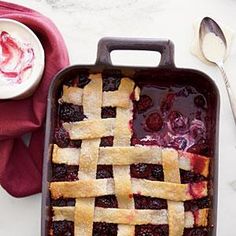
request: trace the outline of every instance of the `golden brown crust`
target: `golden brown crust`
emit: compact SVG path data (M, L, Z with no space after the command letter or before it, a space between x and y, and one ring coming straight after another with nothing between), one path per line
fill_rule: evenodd
M64 123L63 122L63 126L68 133L69 133L70 139L74 140L83 139L94 139L103 137L108 136L112 136L114 132L115 123L115 119L113 118L109 118L105 119L102 119L86 120L78 122Z
M90 179L84 179L86 180L82 180L67 182L52 182L50 183L50 187L51 195L52 199L57 199L61 197L66 198L78 198L82 197L84 198L93 197L111 194L114 194L114 189L109 189L108 184L109 186L109 179L94 179L96 180Z
M208 157L203 156L187 152L179 151L179 159L181 164L183 164L179 167L186 170L190 170L196 173L198 173L206 177L208 177L209 173L209 168L210 158Z
M168 213L169 231L169 235L172 236L182 236L183 234L185 221L184 214L184 206L183 202L179 202L167 200L168 208ZM181 183L180 177L179 166L178 156L178 152L173 149L164 149L162 153L163 166L164 178L165 181L173 183ZM178 193L178 192L174 191L179 198Z
M179 169L196 172L207 177L209 173L209 158L197 155L159 147L130 146L132 131L130 123L133 117L133 103L131 99L139 101L140 89L128 78L122 78L118 90L110 92L103 92L101 74L89 74L90 83L82 89L75 87L64 86L62 97L59 102L65 102L83 106L85 120L78 122L63 123L63 127L67 130L71 140L82 140L81 148L59 148L55 143L52 156L52 162L58 164L79 165L78 181L66 182L50 182L51 199L66 198L76 198L75 207L53 207L53 221L69 220L74 222L74 231L76 236L92 235L93 229L93 222L102 222L118 224L118 236L133 236L135 231L135 225L152 224L169 224L169 236L181 236L185 227L190 228L197 226L207 226L209 209L202 209L191 212L184 212L183 201L201 198L208 195L206 181L181 185ZM130 171L130 164L143 163L158 164L163 166L164 178L165 182L131 178ZM139 194L144 196L167 199L168 209L158 210L140 209L134 209L134 201L133 194ZM95 197L115 194L118 202L118 208L105 208L95 207ZM113 179L96 179L97 164L113 165ZM101 110L103 106L116 107L116 118L101 119ZM107 136L114 136L113 147L99 147L100 139Z
M76 200L74 220L74 225L75 235L77 236L92 235L93 229L94 208L95 203L95 199L93 198L77 198Z
M62 164L73 165L77 165L79 164L80 150L81 149L73 148L59 148L55 143L53 146L52 162L56 164Z
M169 214L167 209L157 210L141 209L143 210L135 209L127 209L111 208L107 208L95 207L94 213L94 217L93 222L108 222L112 223L133 225L144 224L153 224L157 225L164 224L168 224L168 216ZM203 209L195 210L194 213L192 211L188 211L184 213L185 222L184 224L185 228L193 228L195 225L199 227L206 227L208 222L207 223L209 208L205 208ZM59 221L63 220L74 221L75 215L75 207L70 207L52 207L53 213L53 221ZM86 218L90 216L85 210L82 214Z
M111 91L105 92L103 94L103 106L107 106L125 108L125 109L129 108L130 104L130 97L133 91L134 86L134 82L128 78L122 78L121 81L120 85L117 91L115 91L109 92Z
M75 105L82 105L83 95L83 89L76 87L71 87L64 85L63 88L63 94L60 100L60 102L71 103Z
M122 146L117 147L100 147L99 158L98 164L117 165L130 165L136 163L150 163L161 164L161 148L157 147L147 147L141 146L143 147L135 146L137 147L131 146Z
M208 220L209 210L210 209L206 208L195 212L194 217L195 215L195 224L200 227L200 226L205 227L208 225Z

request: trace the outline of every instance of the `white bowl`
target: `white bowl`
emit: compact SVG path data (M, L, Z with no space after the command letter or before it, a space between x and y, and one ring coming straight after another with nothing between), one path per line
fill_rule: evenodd
M20 99L25 98L31 95L37 87L42 77L44 69L45 61L45 57L43 48L39 40L32 30L25 25L17 21L9 19L4 18L0 18L0 32L5 31L13 38L21 42L29 43L31 48L33 48L34 52L34 60L33 65L31 69L30 74L27 79L25 79L19 84L8 84L0 83L0 99Z

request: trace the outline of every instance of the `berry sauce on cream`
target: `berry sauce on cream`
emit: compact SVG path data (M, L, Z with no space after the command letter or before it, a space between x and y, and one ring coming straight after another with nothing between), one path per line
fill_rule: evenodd
M13 37L6 31L2 31L0 35L0 85L14 85L21 84L24 80L28 79L29 75L34 64L35 54L34 56L34 51L30 44L26 42L21 41Z

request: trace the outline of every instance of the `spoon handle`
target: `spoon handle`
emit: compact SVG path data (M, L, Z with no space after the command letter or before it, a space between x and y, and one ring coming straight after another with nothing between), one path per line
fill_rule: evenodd
M234 93L233 92L231 87L227 76L224 68L223 64L217 64L219 69L221 72L224 80L228 95L230 102L231 108L232 110L235 123L236 123L236 98Z

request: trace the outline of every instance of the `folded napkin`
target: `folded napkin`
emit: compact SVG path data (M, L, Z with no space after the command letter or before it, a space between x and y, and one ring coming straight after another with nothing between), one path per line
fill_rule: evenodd
M14 19L26 25L33 30L41 42L45 52L45 68L42 80L39 86L33 95L27 99L15 101L11 100L0 100L0 183L4 189L12 195L17 197L21 197L37 193L41 191L42 168L44 139L44 128L46 104L49 86L52 79L55 74L69 63L66 47L61 35L56 27L48 18L33 10L17 5L0 1L0 17ZM28 147L22 140L22 135L27 133L32 133L31 139Z

